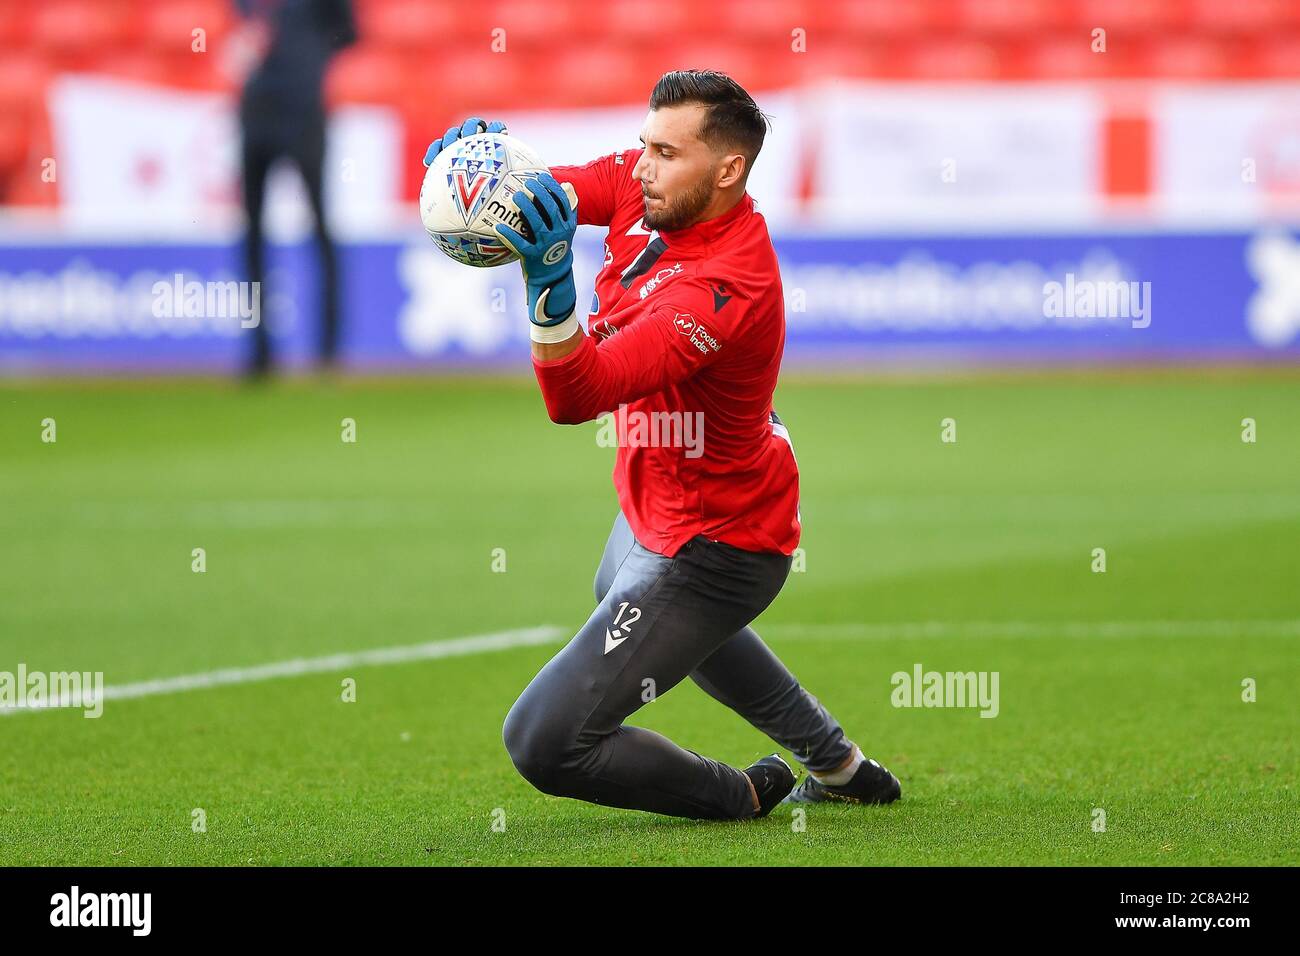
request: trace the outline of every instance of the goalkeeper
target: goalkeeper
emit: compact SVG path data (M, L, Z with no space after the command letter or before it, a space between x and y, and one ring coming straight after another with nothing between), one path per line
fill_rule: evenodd
M614 153L579 167L558 167L529 181L514 197L529 228L496 227L521 259L527 292L533 367L551 420L576 425L612 411L619 439L613 478L620 506L595 576L596 608L580 630L533 679L509 711L502 730L506 749L519 772L542 792L613 806L693 818L747 819L765 816L781 801L887 803L900 795L899 780L861 750L749 626L781 591L800 535L798 470L788 431L772 408L785 337L783 296L778 263L764 220L746 190L746 179L763 143L768 121L746 91L723 73L679 70L662 76L652 92L640 148ZM794 754L810 773L798 788L790 766L775 753L742 770L682 748L654 731L624 724L625 718L687 678ZM605 255L584 329L578 318L571 245L578 223L607 227ZM680 423L688 419L704 423L700 447L646 440L640 421ZM430 146L425 164L456 137L506 128L473 117ZM576 210L563 189L567 183L577 197Z

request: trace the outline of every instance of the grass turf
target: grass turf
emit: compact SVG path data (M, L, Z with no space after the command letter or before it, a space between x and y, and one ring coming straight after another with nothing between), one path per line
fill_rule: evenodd
M776 396L801 464L806 564L755 626L860 744L903 779L904 801L886 808L812 807L799 828L787 808L756 824L694 822L590 805L538 794L513 769L499 739L512 700L559 644L110 702L99 721L57 711L0 717L0 864L672 864L1297 864L1300 594L1300 412L1295 379L1274 376L1072 377L869 382L788 379ZM548 422L532 381L471 379L234 387L216 383L41 384L0 389L0 670L102 670L111 684L547 624L573 631L590 613L594 570L616 506L595 424L563 429ZM698 752L741 766L777 747L687 682L632 717ZM891 707L892 673L924 669L1000 672L1000 713ZM940 419L957 420L957 443L940 442ZM1258 442L1240 441L1242 417L1257 419ZM340 700L342 678L357 679L356 703ZM356 419L357 442L340 441L342 418ZM191 572L192 548L206 549L207 572ZM56 419L57 442L41 442L42 419ZM1258 681L1258 701L1241 701L1245 677ZM1106 574L1089 570L1097 547L1106 548ZM191 829L193 809L206 811L207 832ZM1094 807L1106 810L1106 832L1092 830ZM506 573L492 571L494 548L505 549Z

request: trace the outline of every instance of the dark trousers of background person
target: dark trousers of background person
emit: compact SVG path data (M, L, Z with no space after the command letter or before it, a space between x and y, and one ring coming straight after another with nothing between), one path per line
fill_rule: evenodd
M324 116L317 122L310 122L298 127L302 131L267 130L245 125L243 133L243 200L248 223L245 250L248 281L261 283L263 307L268 301L266 282L263 217L266 183L270 170L277 160L287 159L296 166L304 182L313 214L315 240L319 258L321 326L317 355L321 366L333 365L337 358L339 335L339 282L336 250L325 216L323 196L323 171L325 140ZM248 370L256 375L269 371L272 364L272 352L266 312L264 307L261 321L253 330L253 344Z

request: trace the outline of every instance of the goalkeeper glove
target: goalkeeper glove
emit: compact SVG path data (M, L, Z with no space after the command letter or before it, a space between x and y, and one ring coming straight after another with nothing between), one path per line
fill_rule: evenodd
M474 135L483 132L508 134L505 124L499 121L487 122L477 117L471 117L458 126L453 126L448 129L444 136L432 142L427 149L422 163L426 168L431 164L440 151L458 139Z
M573 274L572 240L576 232L577 222L575 213L577 198L571 186L562 186L547 172L523 181L524 191L517 191L512 197L522 216L521 233L500 223L494 228L502 240L519 255L526 283L532 341L548 344L566 341L578 328L576 313L576 290Z

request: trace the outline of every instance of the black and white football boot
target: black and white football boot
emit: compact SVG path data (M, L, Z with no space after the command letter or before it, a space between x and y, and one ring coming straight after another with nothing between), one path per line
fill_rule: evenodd
M796 781L795 773L779 754L773 754L760 759L743 771L752 782L761 807L750 819L762 818L766 816L791 793Z
M891 772L873 759L866 757L851 779L843 785L835 786L821 783L811 773L781 802L795 804L817 803L830 801L859 804L887 804L901 798L901 783Z

